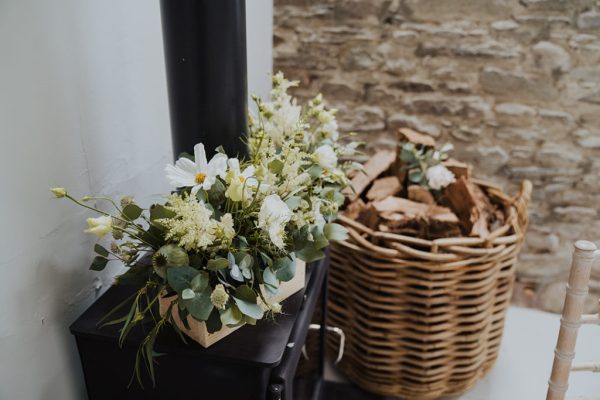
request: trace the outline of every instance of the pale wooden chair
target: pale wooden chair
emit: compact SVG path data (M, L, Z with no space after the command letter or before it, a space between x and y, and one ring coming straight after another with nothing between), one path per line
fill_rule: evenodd
M600 363L587 363L573 364L577 335L581 324L593 324L600 325L600 314L583 315L584 303L588 290L591 269L595 259L600 256L600 252L594 243L587 241L577 241L574 246L573 258L567 287L567 291L561 319L560 329L555 350L555 355L546 400L564 400L567 390L570 371L583 371L600 372Z

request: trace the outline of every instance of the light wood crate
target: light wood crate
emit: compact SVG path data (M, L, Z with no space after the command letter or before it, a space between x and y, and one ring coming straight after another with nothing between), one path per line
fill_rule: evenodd
M206 348L219 341L243 326L230 327L224 326L218 331L213 333L207 332L205 321L199 321L188 315L187 319L190 329L188 330L183 324L177 312L171 314L174 321L179 329L188 336L201 345ZM287 282L281 282L278 293L267 298L272 302L281 302L304 288L305 284L306 268L306 262L296 259L296 269L294 278ZM161 297L160 302L160 315L164 314L173 300L173 297L165 298ZM263 302L262 306L266 311L266 306Z

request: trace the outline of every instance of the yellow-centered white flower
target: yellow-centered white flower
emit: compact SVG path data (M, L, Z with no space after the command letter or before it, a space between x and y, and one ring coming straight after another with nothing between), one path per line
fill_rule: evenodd
M87 218L86 221L89 228L84 231L86 233L95 234L101 238L108 234L112 232L112 216L101 216L96 218Z
M285 247L284 239L285 237L285 226L290 220L292 216L292 212L286 204L278 195L273 194L266 197L263 202L259 211L258 222L259 227L268 233L270 239L275 246L281 249Z
M322 145L317 148L313 154L313 159L322 167L328 170L333 170L337 165L337 156L333 148L329 145Z
M447 186L455 181L455 175L443 165L439 164L426 169L426 177L430 188L435 190L439 190Z
M191 194L195 195L200 189L209 190L216 181L217 176L224 177L227 169L227 156L218 152L211 160L207 162L206 154L203 143L200 143L194 146L194 154L195 162L183 157L178 159L174 165L169 164L165 167L165 171L170 184L179 187L192 187Z

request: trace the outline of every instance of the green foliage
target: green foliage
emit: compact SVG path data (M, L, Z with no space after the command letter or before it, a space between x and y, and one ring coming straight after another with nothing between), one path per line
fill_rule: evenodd
M284 165L284 164L281 160L277 159L275 159L269 163L268 167L271 172L275 174L279 174L282 172Z
M128 220L133 221L137 219L142 215L143 209L133 203L127 205L123 208L122 213L123 218Z
M105 248L99 244L97 242L94 247L94 251L98 254L103 257L108 257L109 255L109 251Z
M228 267L229 266L229 262L226 258L220 257L218 257L214 259L208 260L207 265L207 269L211 271L217 271Z
M427 187L428 186L425 172L431 167L439 164L448 158L448 153L452 148L452 146L448 144L437 150L433 148L425 148L421 146L418 146L413 143L400 143L400 159L402 162L402 168L408 172L408 180L412 183Z
M296 264L294 258L287 257L283 257L275 260L273 264L273 269L275 272L276 278L284 282L291 280L294 277Z
M334 223L329 223L324 226L323 231L326 238L330 241L342 241L347 239L348 237L347 229L341 225Z
M183 290L192 286L191 282L193 278L199 275L199 271L191 267L187 266L182 266L184 267L170 268L167 271L167 280L170 287L178 293L181 294Z
M222 324L229 326L235 326L240 324L243 320L243 315L239 309L236 305L232 305L232 306L220 312L220 317Z
M107 258L100 256L96 256L93 260L91 264L90 269L96 271L102 271L106 266L109 261Z

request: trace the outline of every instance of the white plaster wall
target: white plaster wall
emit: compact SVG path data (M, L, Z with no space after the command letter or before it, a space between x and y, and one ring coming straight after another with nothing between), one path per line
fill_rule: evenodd
M85 399L84 385L74 340L67 330L70 323L107 288L119 266L110 267L100 274L88 270L94 238L82 235L87 213L64 201L52 199L47 187L64 186L77 196L105 194L116 197L134 192L141 203L156 200L168 187L162 173L164 164L170 161L171 147L159 8L158 1L136 0L0 0L0 245L0 399L53 400ZM249 92L267 94L270 82L266 74L271 69L271 0L248 0ZM102 289L95 290L96 283L102 283Z

